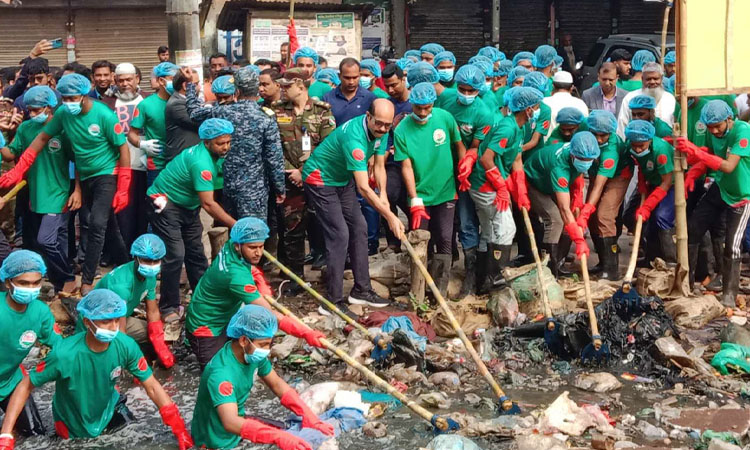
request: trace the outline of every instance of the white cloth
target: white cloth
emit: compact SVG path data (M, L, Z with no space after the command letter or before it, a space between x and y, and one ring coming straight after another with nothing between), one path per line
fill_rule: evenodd
M735 105L739 114L745 113L749 108L750 110L750 106L748 106L748 94L741 94L736 97L735 101Z
M478 247L480 252L486 252L488 249L488 244L503 245L512 245L513 240L516 233L516 229L511 205L506 211L499 212L494 204L496 192L482 193L472 189L469 192L475 206L478 219L479 219L481 233Z
M144 98L139 94L136 98L130 101L125 101L117 99L115 103L115 113L126 137L130 129L130 123L133 119L133 115L137 106ZM132 170L145 171L147 170L145 153L139 148L134 146L128 141L128 146L130 151L131 167Z
M544 98L544 102L551 110L551 122L550 131L555 129L557 126L556 120L558 112L563 108L568 107L573 107L579 110L583 113L584 117L588 116L589 112L588 108L584 101L571 95L569 92L557 92L551 96Z
M670 93L665 91L656 106L654 115L671 126L674 126L674 114L676 106L676 101L674 96ZM625 140L624 130L632 118L631 111L629 107L629 103L635 96L644 95L643 89L638 89L627 94L623 100L618 118L618 123L617 134L621 139Z

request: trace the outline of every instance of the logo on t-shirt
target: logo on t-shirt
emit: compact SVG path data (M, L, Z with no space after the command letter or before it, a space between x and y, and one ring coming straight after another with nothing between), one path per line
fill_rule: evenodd
M442 145L445 143L446 139L446 134L444 130L440 129L436 129L433 133L433 140L436 145Z
M365 157L364 151L358 148L352 151L352 157L357 161L364 161Z
M696 134L698 135L702 135L706 133L707 129L707 128L706 124L700 121L698 121L695 126Z
M201 178L206 181L211 181L212 179L212 175L211 171L207 170L203 170L202 172L201 170Z
M113 369L110 374L110 379L113 380L119 378L122 372L122 368L119 365Z
M606 158L603 163L603 167L606 169L611 169L614 167L615 163L614 159L612 158Z
M666 155L662 154L657 157L657 163L660 165L665 165L668 161L668 159Z
M222 396L228 396L232 395L233 391L233 387L232 383L228 381L223 381L225 382L221 382L218 388L219 392Z
M98 124L92 124L88 127L88 131L91 136L97 137L101 134L101 130Z
M473 129L474 129L473 125L469 123L463 123L465 124L461 124L460 128L461 132L465 134L469 134L473 133Z
M653 161L648 161L646 165L646 166L648 170L653 170L654 166Z
M35 343L37 339L37 334L32 330L27 330L20 336L19 340L19 344L22 349L27 349L31 347Z
M58 138L54 137L48 141L48 142L47 146L50 153L56 153L62 148L62 144L60 140Z

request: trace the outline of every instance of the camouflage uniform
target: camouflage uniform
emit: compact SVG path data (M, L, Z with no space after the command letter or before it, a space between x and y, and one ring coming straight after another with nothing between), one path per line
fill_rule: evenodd
M295 115L294 105L291 101L279 100L271 105L276 117L281 136L286 170L300 169L311 153L303 151L303 137L306 132L311 140L311 151L336 128L336 123L329 104L310 97L301 115ZM296 273L301 275L303 271L305 248L304 242L307 219L304 190L287 180L286 185L287 196L283 206L283 228L280 223L281 241L279 245L279 256Z
M203 106L197 97L194 83L189 83L186 90L187 110L192 120L199 122L212 117L229 120L234 125L235 131L232 135L231 147L224 161L224 197L229 205L228 212L236 219L251 216L266 221L270 184L272 182L274 193L281 195L285 194L284 161L278 129L273 111L249 100L240 100L233 104L210 107Z

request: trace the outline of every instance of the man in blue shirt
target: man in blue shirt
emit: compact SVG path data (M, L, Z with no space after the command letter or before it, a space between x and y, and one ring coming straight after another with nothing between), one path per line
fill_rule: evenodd
M341 61L339 67L341 84L335 89L329 92L323 96L323 100L331 105L331 109L336 120L337 126L341 126L351 119L367 112L376 97L370 91L359 86L360 70L360 64L355 58L346 58Z

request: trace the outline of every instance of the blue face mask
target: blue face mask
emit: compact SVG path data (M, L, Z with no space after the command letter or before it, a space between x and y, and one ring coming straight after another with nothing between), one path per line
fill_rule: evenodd
M256 347L255 348L254 352L251 354L244 353L245 362L248 364L257 364L261 362L267 358L270 353L270 349L263 349Z
M573 161L573 165L576 170L580 173L585 173L589 170L593 163L593 161L582 161L574 158Z
M440 80L440 81L447 82L451 81L453 78L455 69L439 69L438 72Z
M418 115L412 112L411 117L417 122L421 124L427 123L432 116L432 113L431 113L427 116L424 118L419 117Z
M79 102L64 102L63 104L66 108L69 113L73 115L79 115L82 109L81 105L81 101L77 101Z
M11 282L13 289L11 296L15 302L22 304L28 304L37 299L39 295L41 290L41 286L37 288L33 288L21 287L17 286Z
M114 340L119 333L119 329L114 330L110 330L101 328L94 326L95 329L94 333L94 337L99 341L103 343L108 343Z
M165 88L168 94L171 95L174 93L173 81L172 80L168 80L166 84Z
M359 82L359 86L363 88L364 89L369 89L372 84L373 79L369 77L360 77Z
M138 273L144 277L149 278L154 278L159 274L161 265L160 264L150 265L138 264Z
M47 113L42 113L30 118L32 119L31 120L36 123L45 123L49 116Z
M650 149L647 149L640 153L639 153L632 149L630 149L630 152L633 156L638 157L642 157L647 155L650 153Z
M530 121L535 122L539 119L541 111L541 109L538 109L534 110L531 118Z
M457 96L458 102L463 105L467 106L473 104L477 96L478 95L465 95L459 92L458 91Z

